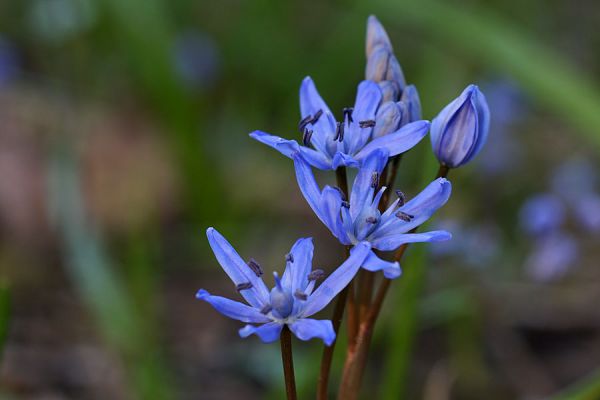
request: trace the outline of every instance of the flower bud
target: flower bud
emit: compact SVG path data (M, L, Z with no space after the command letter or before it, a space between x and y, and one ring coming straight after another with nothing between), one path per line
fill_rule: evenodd
M482 148L488 136L490 117L489 109L485 97L476 85L469 85L460 96L449 104L433 119L430 133L433 150L440 163L451 168L456 168L469 162Z
M395 82L389 81L383 81L378 83L382 93L382 102L395 101L399 99L400 91L398 86Z
M368 19L367 25L366 44L366 54L368 59L376 47L382 47L387 49L390 53L393 51L392 47L391 42L385 30L382 25L377 18L372 14Z
M403 118L403 112L401 104L391 101L389 101L382 104L378 110L375 118L376 120L376 124L373 130L373 139L396 131L401 125Z
M417 90L414 85L407 85L402 92L401 98L400 100L406 105L407 111L407 117L405 117L406 121L405 123L414 122L422 119L421 105L419 95Z

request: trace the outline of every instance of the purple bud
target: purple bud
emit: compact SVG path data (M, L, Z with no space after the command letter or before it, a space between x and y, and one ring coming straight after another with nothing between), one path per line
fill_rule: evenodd
M417 121L422 119L422 115L421 106L419 95L417 90L414 85L407 85L402 92L401 99L400 99L406 106L408 116L403 123L408 123Z
M469 85L460 96L449 104L433 119L430 132L433 150L440 163L452 168L458 167L467 163L477 155L485 143L488 135L490 118L490 112L485 97L476 85Z
M378 83L382 93L382 102L395 101L399 100L400 89L397 83L390 81L382 81Z
M389 49L390 52L393 51L392 47L391 42L384 28L377 18L373 15L368 17L367 25L366 42L366 54L368 58L371 55L376 47L381 47Z
M380 137L393 132L400 128L403 116L401 107L396 103L392 101L387 102L382 104L378 110L375 118L377 122L373 131L373 138Z

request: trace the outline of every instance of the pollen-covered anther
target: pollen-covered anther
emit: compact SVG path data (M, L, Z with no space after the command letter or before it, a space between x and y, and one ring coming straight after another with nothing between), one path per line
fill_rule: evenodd
M362 128L370 128L375 126L376 122L375 120L366 120L362 121L359 121L359 127Z
M379 182L379 173L375 171L374 171L371 176L371 180L370 185L372 188L376 188L378 186Z
M378 222L378 219L377 218L373 216L370 216L366 218L366 222L372 224L374 224Z
M410 222L414 217L414 216L401 211L399 211L394 215L400 219L406 222Z
M405 195L402 191L398 190L395 191L395 192L399 200L398 204L400 207L404 205L406 201L406 197Z
M352 115L353 111L353 108L351 107L347 107L343 108L343 118L345 121L346 117L348 118L348 122L352 123L353 121Z
M306 126L313 121L313 119L312 115L308 115L305 117L299 122L298 127L299 131L302 133L304 133L306 129Z
M236 289L238 292L240 291L249 289L253 287L252 283L250 282L245 282L236 285Z
M292 253L287 253L285 257L285 261L291 263L295 262L294 261L294 258Z
M263 274L264 273L261 266L260 265L255 259L251 258L247 263L247 264L250 268L256 275L257 277L261 277Z
M338 122L337 121L336 128L336 134L334 138L334 141L339 140L337 141L342 142L344 137L344 123Z
M310 123L314 125L314 124L318 122L319 119L323 113L323 112L320 108L311 119L310 122Z
M303 138L303 144L308 147L310 145L313 132L313 131L306 128L304 131Z
M272 306L268 304L267 303L260 311L261 313L266 315L267 314L272 311Z
M294 292L294 297L300 300L305 301L307 300L307 294L303 292L298 289Z
M315 281L323 279L325 276L325 272L321 269L315 269L308 274L308 280L311 281Z

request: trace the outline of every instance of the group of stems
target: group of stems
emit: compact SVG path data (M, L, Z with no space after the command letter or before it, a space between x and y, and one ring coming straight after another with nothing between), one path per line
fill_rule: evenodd
M338 395L338 399L357 399L367 361L369 349L375 324L392 281L386 278L382 279L374 296L375 273L361 269L358 275L338 295L331 320L337 337L342 322L345 308L348 308L347 322L348 334L348 346ZM292 357L291 336L289 329L285 325L281 335L281 348L287 398L293 400L297 398ZM325 346L323 351L317 389L317 400L328 400L328 384L336 341L330 346ZM380 180L381 184L389 186L393 185L395 180L401 158L397 156L385 167ZM345 167L341 167L336 170L337 185L348 199L348 192L347 175ZM397 262L401 260L409 244L404 244L395 251L393 259ZM449 171L448 167L441 164L436 177L446 177ZM381 201L380 208L385 209L389 200L389 190ZM349 256L350 246L345 246L345 257Z

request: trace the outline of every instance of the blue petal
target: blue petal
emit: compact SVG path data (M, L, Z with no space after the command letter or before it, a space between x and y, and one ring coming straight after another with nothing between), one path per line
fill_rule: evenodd
M270 322L270 319L264 315L257 309L241 303L223 297L210 295L206 290L201 289L196 293L196 298L207 302L213 306L216 310L227 317L248 323L259 323Z
M283 324L276 322L272 322L259 326L247 325L239 330L239 334L242 338L246 338L253 334L257 335L264 343L271 343L279 339Z
M257 130L249 134L249 136L256 140L265 144L277 150L284 155L292 159L293 154L298 151L300 147L296 141L284 139L275 135L271 135L265 132Z
M323 281L319 287L310 295L300 312L298 317L308 317L316 313L326 307L329 303L354 277L356 273L369 253L371 245L367 242L361 242L354 247L351 251L350 257Z
M269 293L264 283L243 260L227 240L218 232L213 227L207 228L207 236L211 247L219 263L227 274L236 285L244 283L251 283L252 287L248 289L239 292L249 304L259 309L268 303Z
M449 240L452 237L450 233L445 231L429 231L431 232L408 234L393 234L381 237L372 241L373 247L383 251L389 251L397 249L401 245L406 243L427 242L436 242Z
M401 275L401 271L400 266L398 262L391 262L384 260L380 258L371 251L363 263L362 268L374 272L383 270L384 276L388 279L395 279Z
M397 211L390 213L386 212L386 218L381 221L376 231L371 234L371 239L374 240L388 235L405 233L420 225L432 216L431 215L446 203L451 193L451 184L446 178L438 178L431 183L417 196L397 210L413 216L409 222L403 220L395 216Z
M311 272L314 247L313 245L312 238L301 238L295 243L290 251L290 262L289 260L281 280L284 287L289 288L291 293L295 293L297 289L303 292L308 284L308 274Z
M296 174L297 182L304 197L313 211L324 224L327 224L325 219L323 218L323 214L320 208L321 200L321 192L315 179L312 170L308 164L299 154L293 157Z
M483 93L477 89L473 96L474 107L477 111L478 135L477 141L475 146L465 159L462 164L464 164L468 162L480 152L487 140L490 122L490 111L485 97Z
M361 148L370 138L373 128L360 128L359 121L375 120L376 112L381 102L382 97L382 93L378 85L374 82L366 80L359 84L352 114L353 122L344 139L349 154L353 154Z
M422 120L407 124L397 131L377 138L368 143L355 157L358 161L364 159L369 153L378 148L384 148L388 150L390 157L403 153L415 146L427 133L430 125L428 121Z
M323 211L323 217L326 221L326 225L337 239L343 244L350 244L350 242L344 228L341 217L342 199L340 191L329 186L326 186L322 193L320 209Z
M374 172L380 175L388 160L388 153L386 149L376 149L364 159L360 169L354 181L350 197L350 214L354 220L363 209L366 203L370 203L372 199L370 198L369 194L372 190L371 186L372 176Z
M330 110L319 94L314 83L310 77L306 77L301 84L300 93L300 101L301 117L304 118L310 115L314 116L320 109L323 113L315 124L308 124L307 128L313 130L312 141L315 146L321 151L327 153L327 142L332 141L335 134L336 126L336 122L334 117Z
M290 330L293 332L298 339L305 341L315 338L322 339L326 346L330 346L335 341L336 335L331 321L327 320L304 319L300 319L289 325Z
M332 169L337 169L338 167L345 166L354 168L358 168L360 164L356 159L349 155L345 153L339 151L334 154L332 165Z

